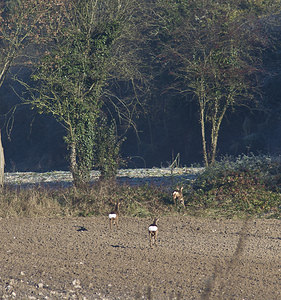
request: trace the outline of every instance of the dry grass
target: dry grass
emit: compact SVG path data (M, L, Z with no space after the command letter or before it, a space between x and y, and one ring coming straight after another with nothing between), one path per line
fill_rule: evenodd
M120 210L122 214L130 216L137 216L142 217L157 214L167 214L174 210L170 193L163 187L157 187L152 185L132 186L124 184L122 185L112 182L98 182L91 186L82 190L78 190L72 187L54 189L40 186L27 188L11 188L7 187L3 188L0 197L0 217L25 217L48 216L78 216L101 215L107 214L112 208L118 199L121 203Z
M2 193L0 195L0 217L25 217L48 216L61 215L62 211L60 204L52 198L49 191L43 188L21 189L12 189L7 187L2 189Z
M280 202L281 189L279 180L276 175L281 169L281 163L275 166L273 174L267 174L264 169L268 170L266 160L245 158L241 161L235 162L229 167L230 161L219 163L203 172L196 179L186 178L173 184L183 184L183 195L185 203L185 208L181 205L175 205L172 197L173 187L172 181L156 185L151 182L135 184L136 182L130 184L113 181L96 181L89 187L78 190L71 186L63 187L59 183L65 174L59 176L52 174L58 185L40 186L40 182L33 185L27 185L25 181L22 186L14 181L2 189L0 197L0 217L64 216L79 216L104 215L111 211L117 201L121 202L120 211L121 215L144 217L157 215L180 214L216 218L224 217L229 218L243 218L248 215L270 218L280 218L281 207ZM35 176L27 175L28 183ZM137 176L147 176L147 173L133 174ZM249 172L244 170L249 165ZM243 170L238 169L243 165Z

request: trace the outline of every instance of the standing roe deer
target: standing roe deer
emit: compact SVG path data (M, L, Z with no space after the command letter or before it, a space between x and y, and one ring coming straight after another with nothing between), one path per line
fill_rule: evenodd
M179 188L178 186L175 191L173 193L173 199L175 204L177 205L179 202L184 208L185 206L183 194L183 187Z
M114 209L109 215L110 229L112 229L112 224L116 225L117 229L118 228L119 214L119 209L120 203L118 200L115 205L115 208Z
M153 222L149 227L148 229L149 233L150 245L151 248L153 244L154 243L157 247L157 242L158 228L157 223L159 219L160 218L155 218Z

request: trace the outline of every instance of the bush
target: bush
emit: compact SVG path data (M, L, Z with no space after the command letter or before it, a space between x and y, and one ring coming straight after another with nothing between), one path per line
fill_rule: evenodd
M210 209L210 208L224 211L232 215L242 212L250 214L262 214L271 212L280 216L281 206L281 161L280 157L256 156L253 155L249 156L244 155L237 158L228 157L224 157L221 161L217 162L205 169L205 171L191 184L186 187L189 205L197 205L198 207Z
M227 157L207 168L193 181L180 182L184 185L183 191L186 207L176 207L173 202L171 186L159 186L151 184L140 185L118 184L115 179L101 180L83 189L77 189L72 187L55 189L39 187L27 188L3 188L0 197L0 217L23 216L82 216L99 215L106 216L114 207L117 200L121 202L120 211L122 215L143 217L148 216L171 214L211 215L215 217L224 216L230 217L244 215L249 215L276 218L281 218L281 157L253 156L242 156L237 158Z

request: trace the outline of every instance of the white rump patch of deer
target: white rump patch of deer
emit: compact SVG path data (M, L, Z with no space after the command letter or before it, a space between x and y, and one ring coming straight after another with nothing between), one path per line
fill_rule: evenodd
M115 214L110 213L109 215L109 219L113 219L111 218L115 219L117 215Z
M156 226L149 226L149 231L150 231L154 232L158 230L158 227Z

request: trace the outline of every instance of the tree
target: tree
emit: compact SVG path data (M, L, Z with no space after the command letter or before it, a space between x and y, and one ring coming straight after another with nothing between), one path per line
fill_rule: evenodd
M200 123L204 161L206 166L213 163L216 157L219 133L224 116L229 109L238 105L251 103L255 98L258 92L258 78L262 73L262 53L269 44L269 40L265 35L263 22L261 20L261 16L267 15L272 12L274 7L280 7L280 1L270 1L270 5L265 5L259 1L187 1L183 0L170 2L157 0L158 8L154 13L161 25L158 30L158 41L162 46L161 54L156 57L168 73L174 77L174 83L169 88L184 94L192 96L198 104L198 118Z
M38 46L41 46L53 40L53 39L58 33L59 28L63 27L64 23L59 12L66 6L67 0L50 0L46 1L40 0L5 0L0 2L0 87L1 87L10 69L13 64L29 65L34 61L36 49L38 50ZM31 51L33 55L30 54Z
M48 10L48 6L45 5L45 1L29 0L6 0L0 2L0 88L1 88L11 67L16 64L28 64L31 62L30 57L25 51L30 44L31 39L33 44L37 42L40 43L43 41L39 41L39 34L42 30L44 26L44 17ZM4 173L4 153L1 138L0 139L0 185L3 185ZM28 59L22 59L25 55Z
M102 112L105 108L106 99L110 99L107 88L117 75L125 80L133 80L136 74L122 55L126 55L131 48L124 42L129 40L127 33L130 33L134 6L134 1L124 0L113 1L89 0L69 1L63 13L63 21L65 25L54 39L53 45L40 62L32 77L36 85L33 89L24 84L31 92L32 99L28 102L33 106L38 109L40 113L52 114L66 129L65 140L70 150L69 160L75 186L82 186L89 181L90 171L98 160L95 156L99 152L94 149L100 134L99 126L106 126L101 117ZM129 107L125 102L118 98L118 103L111 102L121 116L126 116L126 112L130 113ZM124 51L127 46L127 52Z

